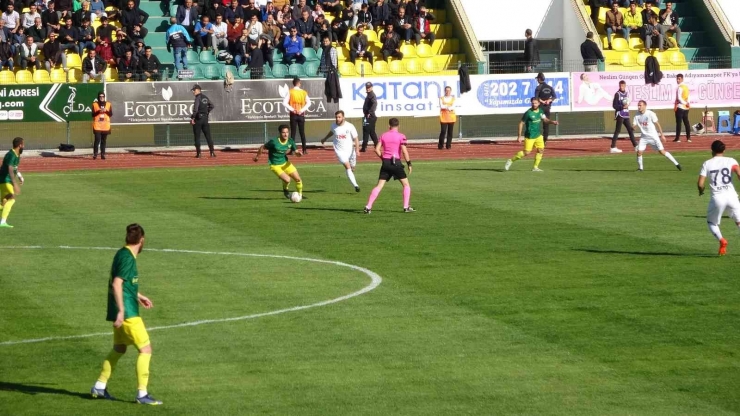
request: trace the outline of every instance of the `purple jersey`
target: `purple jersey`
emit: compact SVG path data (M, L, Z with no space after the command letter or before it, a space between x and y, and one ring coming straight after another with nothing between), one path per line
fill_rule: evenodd
M382 147L382 159L400 159L401 155L401 146L406 145L407 141L406 136L396 130L389 130L389 131L381 135L380 140Z

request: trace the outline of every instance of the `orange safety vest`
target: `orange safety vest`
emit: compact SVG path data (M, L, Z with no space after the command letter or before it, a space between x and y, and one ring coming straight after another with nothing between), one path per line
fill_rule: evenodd
M440 112L440 123L456 123L456 115L454 110L448 110L443 108ZM454 106L455 97L451 96L450 97L444 96L440 98L442 105L451 107Z
M108 132L111 130L110 123L110 116L106 113L102 114L98 114L100 107L99 103L96 100L93 104L93 112L95 115L93 121L93 132ZM111 110L111 106L110 102L105 102L105 110L110 113Z
M290 97L289 104L295 111L297 115L304 106L305 107L307 94L305 90L294 88L289 91Z
M690 99L688 86L683 83L678 86L677 91L674 107L674 111L680 108L684 110L689 110L690 106L689 99ZM685 105L680 102L679 98L683 99L686 103Z

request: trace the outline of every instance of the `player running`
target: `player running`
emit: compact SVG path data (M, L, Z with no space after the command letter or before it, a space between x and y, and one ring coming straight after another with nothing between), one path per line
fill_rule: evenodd
M283 191L286 198L290 199L289 185L292 177L296 182L296 190L302 197L303 184L296 168L287 158L287 154L291 151L299 157L303 156L301 152L297 150L294 139L290 137L290 128L286 125L280 125L278 129L280 136L269 141L258 149L257 154L253 159L256 163L264 150L268 150L268 161L271 171L277 175L283 183Z
M707 223L710 231L720 243L719 256L726 255L727 240L723 239L719 226L723 213L727 211L731 217L740 228L740 200L731 180L733 171L740 178L740 168L736 159L724 157L725 145L721 140L717 140L712 143L711 148L713 157L705 162L702 166L697 184L700 197L705 192L705 180L709 177L711 194L707 212Z
M524 144L524 149L506 162L504 169L508 171L514 162L526 156L536 147L537 151L532 171L535 172L543 172L539 167L545 148L545 142L542 133L542 123L558 125L558 121L552 121L547 118L544 113L539 107L540 103L538 97L531 97L531 108L526 111L519 122L518 131L517 142L522 144L522 136L523 128L526 126Z
M22 176L17 171L24 145L24 140L20 137L13 138L12 148L5 156L0 167L0 205L2 212L0 218L0 228L13 228L13 226L7 223L7 219L15 202L15 197L21 193L21 186L23 182Z
M647 102L641 99L638 104L638 113L634 118L633 123L633 127L639 126L641 131L641 136L637 148L637 153L638 171L643 171L643 154L647 147L649 145L672 162L680 172L682 169L679 163L669 152L665 151L663 145L666 141L662 128L655 113L647 109Z
M404 212L408 213L416 211L410 205L411 188L407 176L400 158L401 153L408 166L409 174L412 172L412 165L406 145L407 141L406 136L400 133L398 130L400 124L398 118L390 118L389 123L390 130L380 137L378 146L375 147L375 152L382 160L378 183L371 193L367 204L364 210L364 214L370 214L373 205L387 181L393 178L399 180L403 186L403 202Z
M153 307L151 300L139 292L139 278L136 261L144 246L145 233L143 228L138 224L132 224L126 227L126 246L118 250L114 258L109 282L108 293L107 320L113 322L114 331L113 336L114 342L113 349L104 361L101 373L97 381L91 390L92 397L115 400L108 392L107 383L119 359L125 354L128 345L134 345L139 352L136 365L138 388L136 403L151 405L162 405L161 401L157 400L147 393L147 388L149 377L149 369L152 352L149 336L139 313L139 306L149 309Z
M356 192L360 192L360 188L355 178L354 171L356 164L356 160L359 153L359 140L356 128L351 124L345 120L345 114L341 109L335 113L335 123L332 124L331 129L321 141L322 146L329 137L334 136L333 143L335 153L339 161L345 168L347 177L354 187Z

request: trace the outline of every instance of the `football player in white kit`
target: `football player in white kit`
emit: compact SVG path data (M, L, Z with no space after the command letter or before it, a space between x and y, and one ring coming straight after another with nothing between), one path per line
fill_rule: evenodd
M707 222L710 231L720 243L719 256L726 255L727 240L723 238L719 226L723 213L728 212L729 216L740 228L740 200L731 180L733 172L740 177L740 168L736 159L724 157L725 145L721 140L715 140L711 146L713 158L706 161L702 166L697 184L700 196L704 194L706 180L709 179L709 184L711 191L711 197L707 212Z
M641 99L638 104L638 113L634 118L633 123L633 127L639 126L641 131L641 136L637 148L637 153L638 171L643 171L643 154L647 147L649 145L663 155L673 163L679 171L682 169L679 163L669 152L665 151L663 144L666 140L656 114L650 110L647 110L647 102Z
M360 188L355 178L354 171L357 157L359 153L359 140L356 128L350 123L345 120L345 116L344 111L340 110L335 113L335 123L332 124L331 129L325 137L321 140L321 144L324 144L326 140L333 136L333 147L338 160L345 168L347 177L354 187L356 192L360 192Z

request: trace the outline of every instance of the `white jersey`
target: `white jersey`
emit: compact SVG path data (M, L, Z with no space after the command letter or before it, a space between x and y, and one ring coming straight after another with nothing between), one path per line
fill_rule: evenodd
M358 137L357 129L353 125L346 121L344 123L340 126L335 123L332 124L331 129L334 135L333 143L335 152L345 154L351 153L354 149L354 139Z
M641 131L643 137L648 137L654 139L658 139L658 133L656 127L654 123L658 122L657 116L654 112L650 110L646 110L643 114L638 113L634 118L633 124L638 125Z
M733 169L738 166L738 162L734 158L730 158L722 156L718 156L708 160L703 164L700 172L700 176L706 177L709 183L712 197L719 196L728 196L737 199L738 195L732 182Z

